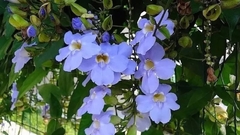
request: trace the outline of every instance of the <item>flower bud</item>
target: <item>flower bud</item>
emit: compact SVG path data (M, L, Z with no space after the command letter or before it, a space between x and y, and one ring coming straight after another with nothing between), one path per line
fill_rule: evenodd
M110 14L109 16L105 18L102 24L102 28L106 31L107 31L111 30L113 23L112 17Z
M113 115L112 114L110 122L115 125L120 123L121 122L121 118L119 116Z
M18 10L20 9L16 6L8 6L7 8L9 12L13 14L17 14L23 17L26 17L27 15L27 13L21 10Z
M71 4L76 2L76 0L64 0L65 5L71 5Z
M109 42L110 40L110 35L106 30L102 35L102 42Z
M203 16L207 19L213 21L217 20L221 13L221 8L219 4L214 4L216 5L212 5L207 8L208 9L203 10Z
M81 30L82 24L82 22L79 17L74 17L76 18L72 18L72 25L73 29L77 30Z
M110 96L106 95L104 98L105 103L111 105L116 105L118 102L117 98L114 96Z
M220 2L221 8L225 9L229 9L234 8L240 5L240 0L221 0Z
M160 13L163 9L163 7L158 5L152 4L151 4L147 6L146 11L149 15L156 15Z
M54 0L54 3L61 5L65 4L64 3L64 0Z
M87 10L78 4L74 3L72 3L70 7L72 11L75 15L80 16L85 13L87 13Z
M41 20L35 15L31 15L30 17L30 21L33 25L38 26L42 25L41 24Z
M52 13L51 15L50 13L50 17L51 21L53 21L55 25L59 25L60 24L60 20L59 19L56 15Z
M184 36L182 37L178 40L178 44L184 48L188 47L192 47L192 39L188 36Z
M183 16L180 21L179 24L182 29L187 29L189 27L190 23L187 17L188 16Z
M113 1L111 0L103 0L103 7L106 9L111 9L113 6Z
M19 30L22 29L27 28L29 25L29 23L19 15L18 14L15 14L11 15L9 19L9 23L14 27Z
M35 37L37 35L37 31L34 26L30 25L27 30L27 35L30 39L30 37Z
M40 9L38 15L40 19L45 19L46 17L46 9L44 7L40 7Z
M42 31L38 36L39 42L49 42L50 41L50 37L44 33Z

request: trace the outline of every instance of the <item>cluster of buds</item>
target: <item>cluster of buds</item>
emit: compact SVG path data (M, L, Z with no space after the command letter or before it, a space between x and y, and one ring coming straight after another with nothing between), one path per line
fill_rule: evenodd
M191 9L190 2L191 1L186 2L182 0L179 0L177 4L177 10L180 15L190 15L192 11Z

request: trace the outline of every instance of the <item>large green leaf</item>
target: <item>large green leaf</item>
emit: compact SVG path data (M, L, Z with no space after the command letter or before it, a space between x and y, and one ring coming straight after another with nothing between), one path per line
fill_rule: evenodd
M58 99L52 94L51 93L50 100L50 104L49 102L50 106L50 112L51 118L61 118L62 114L62 107Z
M74 82L72 72L66 72L61 68L59 75L58 81L58 85L62 94L62 95L67 96L69 96L70 95L74 88Z
M20 97L24 96L25 93L32 88L38 83L41 81L42 81L43 77L45 77L47 75L47 71L42 69L43 68L36 68L24 81L22 85L19 89L19 93L18 98L22 98Z
M5 38L7 37L3 36L1 37L0 38L0 59L4 58L5 55L6 57L7 51L13 40L10 36L10 38Z
M220 86L216 86L215 88L214 86L214 91L216 94L217 95L225 102L226 102L234 106L235 104L236 106L236 104L234 100L226 90L225 88Z
M157 129L156 127L151 126L148 130L141 133L141 135L163 135L163 131L161 129Z
M19 74L14 72L14 67L16 66L12 65L11 70L9 74L9 80L8 87L14 82L19 75Z
M50 103L51 99L51 95L54 95L59 101L61 97L61 96L59 88L55 85L53 84L44 84L38 87L39 93L43 99L46 103Z
M65 131L66 132L64 128L62 127L59 128L52 133L52 135L65 135Z
M218 135L219 131L219 127L218 127L217 123L213 122L208 119L205 119L204 125L205 135Z
M86 114L83 115L81 119L80 125L79 126L78 135L85 135L85 134L84 130L90 126L92 122L92 118L91 115L86 113Z
M4 0L0 1L0 15L3 14L6 9L6 7L8 3L7 1L2 1Z
M201 124L201 119L199 113L198 113L194 115L186 118L186 121L184 121L184 131L190 134L198 134L198 135L202 133L201 125L202 123Z
M94 87L96 85L90 81L89 82L86 86L85 88L82 84L82 83L85 79L86 77L87 76L83 75L78 78L78 82L79 82L76 88L73 92L71 96L71 97L68 109L67 116L68 119L72 119L71 118L77 111L81 106L83 102L83 99L89 95L89 93L90 89Z
M60 124L58 120L56 119L51 119L49 123L48 124L47 131L46 135L52 135L53 132L60 127Z

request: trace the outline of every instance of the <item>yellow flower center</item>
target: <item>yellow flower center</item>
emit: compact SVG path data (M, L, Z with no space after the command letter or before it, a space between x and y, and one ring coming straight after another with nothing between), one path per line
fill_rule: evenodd
M165 101L165 97L162 93L158 93L153 96L153 100L156 102L164 102Z
M109 59L108 55L104 54L99 54L101 55L97 55L96 60L99 64L101 62L108 63L109 61Z
M146 60L145 63L145 68L146 70L150 70L150 69L154 68L154 65L153 61L149 60Z
M71 46L71 50L80 50L82 46L80 42L76 41L72 42Z
M150 23L146 23L148 24L145 24L144 28L144 32L145 34L149 32L154 31L154 25Z

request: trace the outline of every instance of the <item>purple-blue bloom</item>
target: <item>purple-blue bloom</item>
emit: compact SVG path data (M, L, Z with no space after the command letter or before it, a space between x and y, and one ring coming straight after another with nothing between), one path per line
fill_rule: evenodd
M171 86L166 84L160 84L157 89L152 93L151 94L144 92L147 90L141 90L147 95L138 95L136 98L137 110L142 113L149 113L150 118L156 123L162 122L164 124L170 121L171 117L171 110L177 110L181 107L176 103L177 99L177 96L173 93L169 93L170 89L171 91Z
M12 111L15 107L15 103L17 102L17 98L19 93L17 89L17 84L15 83L12 84L12 89L11 100L12 104L11 109Z
M138 43L139 43L139 45L137 49L137 53L143 55L153 46L156 40L156 39L153 35L154 32L156 28L156 25L154 24L149 20L145 18L141 19L140 19L138 23L138 26L141 30L137 32L136 33L135 37L131 42L130 44L135 45ZM170 35L172 35L174 31L173 32L174 27L174 23L169 19L168 18L168 14L169 16L168 10L167 10L159 26L162 27L166 27L168 30ZM156 31L156 35L160 40L164 40L166 37L157 29ZM164 11L162 11L154 18L156 23L158 23L161 18L162 18Z
M29 51L28 53L25 49L25 47L29 47L33 45L37 45L35 43L28 45L25 41L21 47L21 48L16 51L15 51L14 55L16 56L12 59L12 63L15 63L16 64L14 70L15 73L19 72L30 59L32 59L29 53Z
M116 83L119 81L121 73L127 69L129 61L128 56L130 56L132 50L131 46L127 45L126 43L122 43L119 45L110 45L110 43L102 43L100 44L101 50L98 54L93 57L89 59L84 59L82 63L79 67L78 69L81 71L85 72L89 72L89 74L90 78L88 77L87 79L91 79L92 81L98 85L108 85Z
M94 35L91 33L81 35L78 33L74 34L73 35L71 31L68 31L64 36L64 41L68 46L65 47L60 49L59 51L59 55L56 56L56 60L60 62L61 61L66 58L63 69L65 70L63 71L67 71L69 72L79 67L79 66L82 62L82 60L83 58L88 59L97 54L98 54L101 48L95 43L96 35Z
M158 88L159 82L158 78L159 79L167 80L173 76L175 67L176 67L176 63L172 60L168 58L163 58L165 54L163 47L156 42L152 48L143 56L141 55L139 56L141 61L139 65L138 64L138 69L135 74L135 78L140 79L142 76L142 82L141 86L143 89L144 90L149 90L144 92L151 93L152 93Z
M27 30L27 36L30 37L35 37L37 34L37 32L34 26L30 25Z
M133 116L129 121L127 125L127 129L128 128L134 124L134 118L135 118L137 130L141 132L146 131L144 130L148 130L151 125L151 121L148 114L143 114L140 113L136 114L136 116Z
M51 107L47 104L42 107L41 108L41 113L42 117L47 118L51 117L50 116L50 114L46 112L48 112L50 108Z
M82 22L79 17L74 17L76 18L72 18L72 25L73 29L77 30L81 30L82 28L82 24L83 26Z
M104 107L105 103L103 98L104 98L106 94L111 94L111 90L108 88L104 86L97 86L95 87L90 90L90 94L89 97L85 97L83 101L84 102L83 104L79 109L77 113L79 117L80 116L81 116L87 112L90 114L100 114L102 111Z
M106 30L102 35L102 42L109 42L110 40L110 35Z
M89 128L85 129L85 134L88 135L114 135L115 133L115 128L113 124L111 123L110 122L111 117L112 113L111 111L107 111L105 112L101 112L101 114L97 115L93 115L92 118L93 122Z

